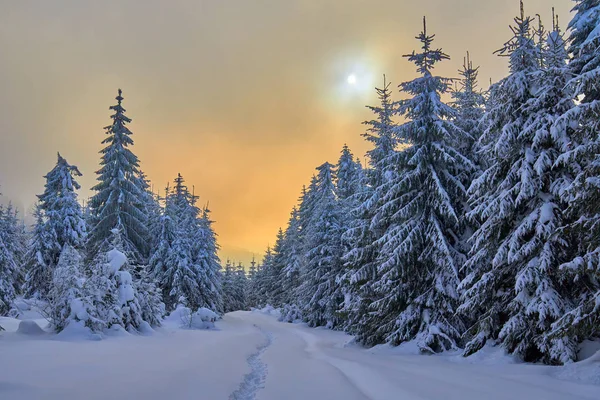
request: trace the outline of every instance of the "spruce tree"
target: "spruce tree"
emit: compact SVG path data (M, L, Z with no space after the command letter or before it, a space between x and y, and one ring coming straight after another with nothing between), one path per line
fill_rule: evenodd
M116 229L122 232L124 249L128 253L132 255L134 263L143 261L148 253L148 234L145 198L145 185L140 177L138 157L129 149L133 144L132 133L126 125L132 121L125 114L125 110L122 105L122 92L119 88L116 105L109 107L115 112L111 117L113 123L105 128L107 137L102 143L107 146L101 150L101 167L97 174L98 184L92 188L96 193L89 201L91 216L91 227L88 240L89 246L89 254L92 258L100 251L105 251L111 247L110 243L111 231Z
M560 340L548 342L544 335L553 321L563 314L568 305L561 295L557 276L559 261L564 258L566 241L555 230L562 225L562 204L559 198L568 177L564 169L552 168L569 141L567 129L555 129L555 121L573 105L565 89L567 80L564 44L558 31L552 33L542 52L535 42L531 18L527 17L521 6L521 15L515 19L512 38L499 52L510 59L510 75L499 83L495 92L494 107L488 111L484 135L486 152L490 165L470 188L473 209L471 216L481 222L481 227L473 234L471 256L466 266L469 273L461 285L465 290L460 311L466 316L475 317L473 326L467 333L470 340L466 347L465 356L478 350L489 340L497 340L510 352L530 361L541 359L547 362L563 362L573 357L575 348L572 342Z
M83 261L80 252L69 244L65 244L60 254L59 260L52 272L50 289L47 297L49 305L49 314L54 330L58 332L62 331L72 322L84 322L88 319L89 304L87 304L83 287L85 280L83 269Z
M359 192L362 182L361 178L362 168L359 162L355 160L354 156L346 144L344 145L336 168L336 191L337 195L342 202L346 201L357 194Z
M253 256L248 272L248 295L247 299L248 307L253 308L258 307L259 303L258 285L259 267L256 262Z
M234 278L234 269L230 261L231 260L227 260L222 275L223 304L224 313L235 311Z
M86 223L75 191L81 188L75 178L82 175L76 166L70 164L58 153L57 165L45 176L46 181L44 193L38 196L39 202L35 212L36 222L31 243L25 260L26 278L24 289L25 295L44 298L49 291L54 267L57 265L61 253L65 245L72 247L77 250L82 250L84 246L86 237Z
M246 310L247 306L247 278L245 270L242 264L243 263L239 263L235 270L235 274L234 281L236 304L236 310Z
M167 188L164 214L161 220L161 232L156 250L150 260L149 266L160 286L167 312L173 311L180 303L194 310L202 307L206 307L221 313L223 308L221 283L220 264L217 253L218 246L210 217L210 211L206 208L200 210L196 205L197 199L188 189L182 176L178 174L172 191Z
M374 217L374 224L386 227L385 232L377 241L382 243L378 259L378 281L373 285L380 297L376 306L381 314L396 315L393 321L381 327L385 330L391 328L386 339L393 344L415 339L421 351L431 353L456 348L462 331L462 320L456 316L459 276L465 257L460 251L461 241L463 206L466 199L466 190L459 179L474 169L470 160L463 155L457 145L469 135L454 124L455 110L441 101L441 96L449 92L452 80L432 75L432 70L437 63L450 58L442 50L431 48L435 36L428 35L424 19L424 29L417 38L422 43L422 51L407 55L408 59L416 64L420 77L400 85L401 90L412 97L399 103L399 113L408 121L396 129L399 141L411 145L394 156L398 170L387 191L381 196L382 202Z
M386 82L384 75L383 87L376 89L380 102L380 106L368 106L376 115L376 119L364 122L369 128L363 136L374 146L367 153L370 168L361 175L363 182L359 187L359 192L349 199L357 206L351 211L351 224L343 234L342 239L345 250L343 258L346 272L341 281L345 292L345 300L343 308L344 326L347 331L356 335L358 341L367 345L372 345L382 341L383 337L375 333L382 322L381 316L372 307L376 298L372 285L375 281L377 268L376 261L381 244L375 240L383 234L382 228L373 224L373 217L380 202L380 196L388 190L388 184L394 176L393 156L398 146L398 141L394 133L395 124L392 120L397 106L391 100L391 83Z
M217 236L212 226L213 222L210 217L210 211L207 205L200 212L196 219L195 245L193 249L194 262L197 267L199 275L201 294L201 306L206 307L217 312L223 312L221 265L218 255L219 246L217 242Z
M568 53L572 56L568 66L571 76L570 85L576 105L562 116L554 128L561 131L569 127L573 129L566 151L556 164L567 168L573 179L566 187L562 197L569 206L566 211L568 222L563 228L571 237L569 243L572 250L566 261L561 267L571 291L571 296L576 302L575 307L554 324L551 336L554 340L562 340L566 337L577 342L600 336L599 322L600 318L600 240L597 234L600 224L600 207L597 200L600 193L600 162L598 158L600 151L600 122L598 118L600 111L600 0L577 0L574 9L575 14L569 25L570 36Z
M482 91L478 87L478 81L479 67L474 67L469 55L468 51L462 68L459 71L460 78L458 82L458 88L452 92L453 101L452 105L456 110L455 124L468 134L465 142L456 144L464 154L472 160L476 159L474 152L474 146L475 142L481 135L481 122L484 115L485 105L485 98Z
M6 208L0 205L0 315L6 315L10 309L12 303L19 291L21 283L21 278L19 248L16 213L10 205Z
M83 290L87 311L86 325L94 332L100 332L118 325L130 332L137 332L143 329L149 323L142 318L142 310L131 272L133 268L126 253L124 235L116 229L112 229L110 243L108 251L98 253L90 265L89 276L84 283Z
M341 240L342 227L340 211L334 185L333 165L326 163L317 168L319 172L316 181L314 191L311 195L313 201L311 215L305 230L305 235L307 247L306 262L301 273L302 284L299 288L299 297L305 321L311 326L325 326L333 328L338 325L339 321L338 313L342 300L337 280L341 276L343 268L341 260L342 251Z
M300 218L298 210L295 206L291 213L284 236L284 241L282 245L282 256L284 260L284 266L281 277L283 290L281 303L284 305L297 304L298 300L296 296L300 281L300 272L304 261L304 245L302 228L300 224Z
M57 233L47 221L45 221L43 212L39 204L35 208L34 215L36 222L34 227L32 239L28 247L28 251L26 255L24 268L26 273L23 288L24 295L29 298L46 299L49 290L51 289L53 276L53 270L58 260L55 260L56 250L59 246Z

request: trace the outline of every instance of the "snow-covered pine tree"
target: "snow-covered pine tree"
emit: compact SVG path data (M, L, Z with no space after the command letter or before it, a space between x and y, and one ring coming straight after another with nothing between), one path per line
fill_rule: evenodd
M152 255L158 246L159 239L161 231L161 223L162 211L160 203L161 199L158 194L153 193L152 186L149 180L144 172L140 170L139 175L139 179L141 183L144 196L143 197L144 213L147 219L147 223L148 237L147 242L150 256Z
M248 282L245 270L242 264L243 263L239 263L235 269L235 273L233 282L235 298L236 302L236 310L247 310L247 282Z
M338 312L343 300L337 280L343 274L341 237L342 231L340 210L334 184L333 167L329 162L317 167L318 173L314 188L311 194L312 202L311 216L305 228L305 239L307 247L306 260L301 272L301 284L298 290L300 303L305 321L311 326L326 326L332 328L336 327L339 322Z
M132 133L126 125L132 121L125 114L125 110L122 105L122 92L119 88L116 105L109 107L115 113L111 116L113 123L105 128L108 137L102 142L106 147L101 150L101 167L97 174L98 184L92 188L97 193L88 201L92 217L88 240L89 248L89 255L92 259L99 251L105 251L110 248L111 230L116 229L122 232L124 249L133 257L132 262L137 263L143 262L148 255L148 234L145 198L145 185L139 175L139 160L129 147L133 145Z
M259 271L257 275L257 285L259 301L259 307L264 307L270 304L270 301L272 298L270 293L271 287L272 266L275 253L269 245L263 257Z
M217 312L223 312L221 265L218 255L219 246L217 242L217 236L212 226L213 222L210 217L210 211L207 205L201 211L196 220L197 225L195 237L195 245L193 249L194 262L197 267L199 275L201 294L201 307L206 307Z
M458 88L452 91L452 95L453 101L452 105L456 110L455 124L465 132L469 134L463 143L457 143L457 147L461 150L461 152L472 160L476 159L474 148L475 141L481 136L481 122L484 115L485 99L483 92L478 87L478 81L479 67L474 67L469 55L468 51L462 69L459 70L460 78L458 82Z
M81 322L85 323L89 318L90 306L84 293L83 288L85 280L83 272L83 263L81 253L71 245L67 243L64 246L60 254L58 263L52 271L51 283L49 292L47 296L49 308L49 315L53 327L55 331L59 332L66 328L71 322Z
M192 203L191 195L186 187L182 176L178 173L173 190L167 202L167 211L175 222L175 233L169 257L165 262L166 268L163 279L163 290L167 295L164 300L167 310L172 311L180 304L195 310L200 306L200 290L197 271L193 262L193 242L195 231L195 221L197 209Z
M143 266L137 270L137 275L133 281L133 286L137 295L137 299L140 309L141 319L146 322L152 327L157 327L161 326L161 319L166 315L165 305L163 301L162 293L156 282L153 278L152 269L148 266Z
M336 169L336 178L335 182L337 197L343 202L352 197L359 192L361 183L363 183L361 178L362 168L361 164L354 157L348 146L344 144Z
M98 253L90 266L91 275L85 282L83 290L85 297L89 303L88 319L85 325L96 332L101 332L106 329L118 325L130 332L136 332L144 329L150 324L142 318L142 308L138 299L138 294L134 285L132 276L130 272L133 268L129 261L126 251L122 233L116 229L111 230L110 247L108 251Z
M491 160L489 168L472 184L470 191L473 208L471 216L482 223L473 236L471 255L466 268L469 273L460 286L465 290L459 311L475 320L467 333L470 340L465 349L466 356L482 348L487 340L497 340L510 352L530 361L542 359L547 362L563 362L574 357L575 344L568 340L547 341L545 334L553 321L563 314L568 306L558 290L558 265L564 257L566 243L563 236L555 232L562 223L562 205L558 197L569 179L564 169L552 167L569 142L567 128L556 130L555 121L574 105L565 89L568 78L564 45L558 30L551 34L542 54L535 42L531 19L525 15L521 3L521 15L515 19L512 38L499 52L510 59L510 75L497 84L493 108L488 110L484 138L487 143L485 156Z
M43 212L39 204L35 206L34 215L36 222L33 230L33 234L25 259L24 272L25 270L25 281L23 287L23 292L25 296L29 298L46 299L48 292L51 288L53 283L53 270L57 262L54 258L58 244L57 234L50 224L45 221Z
M86 225L76 191L81 188L75 178L82 175L76 166L70 164L58 153L57 165L44 177L46 181L44 193L38 196L39 202L35 212L36 222L31 243L25 258L25 266L26 274L24 292L27 296L37 296L43 298L49 292L53 269L57 264L63 248L68 245L78 250L83 249L86 237Z
M422 43L422 51L407 55L408 59L416 64L420 77L400 85L401 90L412 97L399 103L399 113L408 121L395 129L399 140L411 145L395 155L398 173L390 184L374 217L374 224L388 227L378 241L381 245L378 261L378 281L373 285L380 297L376 306L382 314L397 315L386 339L393 344L415 339L421 351L431 353L456 348L463 328L461 319L457 317L459 273L466 257L460 252L463 208L467 192L459 178L475 169L470 160L463 155L456 145L469 135L454 124L455 110L441 101L441 96L449 92L452 80L432 75L432 70L437 63L450 58L442 50L432 48L434 37L427 34L425 19L423 30L417 38Z
M20 266L22 249L20 249L20 242L18 238L18 222L16 212L11 205L5 208L0 204L0 315L5 315L10 311L11 303L19 292L20 287L22 283L22 276Z
M281 279L283 288L282 299L281 301L283 305L288 305L297 304L297 299L296 295L300 282L300 273L304 260L304 245L302 228L300 225L300 218L298 210L295 206L291 213L285 233L282 248L282 257L284 261L284 266Z
M173 311L180 303L194 310L200 307L206 307L219 312L223 312L223 304L221 284L220 262L217 254L218 246L208 207L201 210L196 206L197 199L188 189L182 176L178 173L173 190L167 188L164 214L161 221L161 232L157 247L150 260L150 267L161 288L167 312Z
M278 232L275 244L268 260L266 258L263 264L263 290L265 291L267 304L277 308L283 306L283 301L285 296L284 285L286 259L284 257L285 235L281 227Z
M235 310L234 280L234 269L232 265L230 260L228 259L225 264L225 266L222 275L223 304L224 312L227 313Z
M248 272L248 294L247 299L248 307L253 308L258 307L260 302L259 300L258 285L259 267L256 262L253 256Z
M383 234L382 228L372 224L373 217L379 204L380 196L388 190L388 183L394 175L393 156L398 146L398 141L394 134L393 116L395 112L395 106L391 99L391 83L386 81L384 76L383 87L376 89L380 102L380 106L368 106L376 115L375 119L363 123L369 127L364 136L368 142L373 143L373 148L367 152L370 167L362 175L363 182L358 193L351 198L358 205L352 212L352 224L343 234L342 239L345 250L343 260L345 264L346 273L341 281L345 295L343 311L345 330L356 335L358 341L366 345L372 345L382 341L383 337L376 335L376 331L383 320L371 306L376 298L372 287L377 271L376 260L380 245L375 239Z
M173 213L169 187L167 185L166 192L166 202L160 222L160 234L157 242L157 246L149 261L149 270L152 277L162 291L162 299L168 299L172 284L171 280L171 276L166 274L169 268L167 262L172 259L172 246L175 239L176 231L175 223L172 217ZM171 305L167 305L167 311L172 311Z
M597 233L600 228L600 207L597 200L600 193L600 161L598 157L600 150L600 121L598 117L600 110L600 0L577 0L573 10L575 14L569 25L570 34L569 49L571 59L568 65L570 74L573 98L577 100L575 107L566 112L556 125L556 129L561 131L568 127L573 129L565 154L562 155L557 164L566 167L573 176L572 182L563 190L563 199L570 205L566 212L569 222L564 229L571 237L570 246L573 251L560 269L565 272L572 298L576 301L575 307L555 323L551 337L558 341L566 337L579 342L589 338L600 337L600 240Z

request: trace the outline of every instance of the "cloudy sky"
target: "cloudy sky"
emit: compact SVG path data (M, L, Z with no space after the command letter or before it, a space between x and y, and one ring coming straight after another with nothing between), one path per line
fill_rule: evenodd
M422 27L422 16L427 14L429 31L436 34L436 44L453 57L438 67L439 74L455 76L467 49L480 68L482 86L506 73L506 60L491 54L510 38L508 26L519 9L518 0L169 0L108 1L58 0L18 1L0 0L0 189L3 203L10 200L29 211L43 185L43 175L54 166L57 150L83 172L81 197L88 198L98 165L100 144L117 89L122 87L135 141L134 151L140 158L144 169L160 192L180 172L212 210L223 251L221 256L246 261L255 253L259 256L273 239L279 226L284 225L302 187L310 179L315 167L327 160L335 163L344 142L362 159L367 147L360 135L365 129L360 123L371 116L363 105L376 102L373 87L380 83L384 72L395 85L416 75L414 67L401 57L419 45L413 38ZM551 6L555 6L566 26L571 0L526 0L526 13L539 14L551 26ZM348 84L349 75L356 76L356 84Z

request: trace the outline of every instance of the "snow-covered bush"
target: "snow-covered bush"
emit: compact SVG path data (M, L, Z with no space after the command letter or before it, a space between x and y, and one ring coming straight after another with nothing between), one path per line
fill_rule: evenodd
M85 280L82 274L82 258L78 251L70 245L66 244L61 252L58 263L52 275L51 286L48 296L48 316L51 320L52 325L55 330L59 332L63 330L71 321L87 321L89 317L88 308L84 298L83 286Z
M142 319L152 327L157 327L161 325L161 321L165 314L165 305L162 301L161 291L148 275L145 266L140 273L140 277L134 280L134 287L137 293L137 296L141 311Z
M282 322L287 322L291 323L302 320L302 312L300 308L295 304L285 304L280 311L280 315L277 319Z
M173 321L179 317L180 327L188 329L214 329L215 327L214 323L220 318L218 314L207 308L202 307L193 313L191 309L180 304L175 311L172 312L169 319Z
M85 283L84 291L91 304L90 317L86 325L96 332L101 332L108 328L118 325L130 332L137 332L141 329L145 330L148 324L156 326L159 322L159 318L155 314L151 321L147 321L143 318L161 305L155 305L156 296L148 293L144 296L139 294L130 272L131 267L121 245L120 231L113 229L112 249L105 253L99 253L91 267L91 276ZM139 303L141 297L145 298Z

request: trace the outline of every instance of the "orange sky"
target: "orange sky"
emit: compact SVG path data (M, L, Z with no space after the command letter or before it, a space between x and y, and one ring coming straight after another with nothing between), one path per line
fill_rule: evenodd
M104 126L110 123L108 106L113 104L117 88L122 87L135 141L134 150L155 186L161 189L180 172L211 207L224 258L248 261L254 252L258 257L273 239L279 226L284 225L304 183L308 183L315 167L325 161L335 162L344 142L362 159L367 148L361 136L363 120L371 117L363 105L376 102L373 86L379 83L384 72L395 85L416 75L413 67L401 56L414 50L423 15L427 15L429 30L437 35L436 43L454 58L440 66L439 73L454 77L467 49L481 68L481 81L498 80L506 71L506 62L491 53L511 37L507 26L518 11L518 0L344 0L251 0L137 1L3 1L0 12L0 188L4 202L8 199L29 210L43 186L43 175L54 166L57 151L82 170L83 197L94 183ZM527 13L540 13L550 26L550 7L554 5L566 25L571 0L526 0ZM349 87L346 77L355 72L358 85Z

